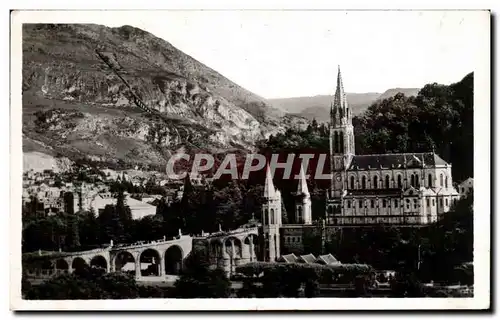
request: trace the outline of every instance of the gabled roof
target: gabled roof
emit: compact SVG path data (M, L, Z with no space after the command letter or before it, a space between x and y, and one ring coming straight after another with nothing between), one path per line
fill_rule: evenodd
M302 255L298 258L298 262L307 263L314 263L316 261L316 257L312 254L308 254L306 255Z
M292 254L282 255L278 260L278 261L283 262L290 263L297 262L298 258L299 257L295 256L292 252Z
M375 169L386 168L384 169L396 168L411 167L432 167L436 166L447 165L445 161L436 154L432 152L426 153L405 153L385 154L363 155L354 155L348 170L358 170Z
M460 186L465 185L471 183L473 184L473 179L474 178L470 177L460 183L459 184Z
M340 264L340 263L332 254L328 254L326 255L322 255L317 258L316 261L318 263L329 265L334 264Z

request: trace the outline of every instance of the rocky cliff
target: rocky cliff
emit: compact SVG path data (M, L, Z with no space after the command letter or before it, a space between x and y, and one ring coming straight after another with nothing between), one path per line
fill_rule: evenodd
M178 50L167 42L139 29L128 26L113 28L97 25L61 25L35 24L23 26L23 136L27 146L33 146L33 141L38 142L36 151L45 152L43 146L52 153L73 157L85 155L96 157L104 161L122 160L126 162L149 162L159 164L165 163L170 151L182 147L215 151L231 148L251 150L256 141L282 130L289 124L296 124L297 120L268 105L264 99L240 87L218 73Z

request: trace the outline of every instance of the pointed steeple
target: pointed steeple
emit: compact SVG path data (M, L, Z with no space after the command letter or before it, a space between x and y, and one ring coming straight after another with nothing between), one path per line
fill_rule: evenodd
M301 194L307 196L309 196L308 186L307 185L307 181L305 175L303 166L301 165L299 176L300 176L298 184L297 193L297 194Z
M343 109L345 109L347 106L345 95L342 78L340 68L340 66L338 66L337 85L334 98L333 104L333 108L338 110Z
M266 174L264 190L264 197L267 198L271 198L275 197L276 192L274 186L271 174L270 169L268 165L266 165Z

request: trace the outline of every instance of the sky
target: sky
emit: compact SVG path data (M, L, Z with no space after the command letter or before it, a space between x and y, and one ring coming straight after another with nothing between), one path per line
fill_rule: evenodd
M308 96L335 93L337 66L341 67L344 87L347 92L383 92L388 89L398 87L419 88L426 84L435 82L449 84L460 80L477 66L479 50L484 47L479 41L484 41L485 27L489 17L488 13L477 11L178 11L107 12L103 11L82 17L72 17L71 21L77 21L102 24L113 27L129 25L143 29L169 42L177 48L225 76L241 86L265 98Z

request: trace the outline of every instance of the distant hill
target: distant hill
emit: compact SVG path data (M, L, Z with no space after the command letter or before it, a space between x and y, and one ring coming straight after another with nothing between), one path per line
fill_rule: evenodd
M382 94L377 98L377 100L381 100L389 98L394 96L398 93L402 93L406 96L416 96L420 90L420 88L392 88L394 89L389 89Z
M275 99L269 99L268 102L275 107L291 114L303 117L310 120L315 119L320 122L329 120L329 109L334 96L330 95L316 95L318 96L306 97L299 97ZM358 115L365 111L375 101L391 97L401 92L408 96L415 96L419 90L418 88L394 88L388 90L383 93L347 93L347 99L353 114L354 115Z

